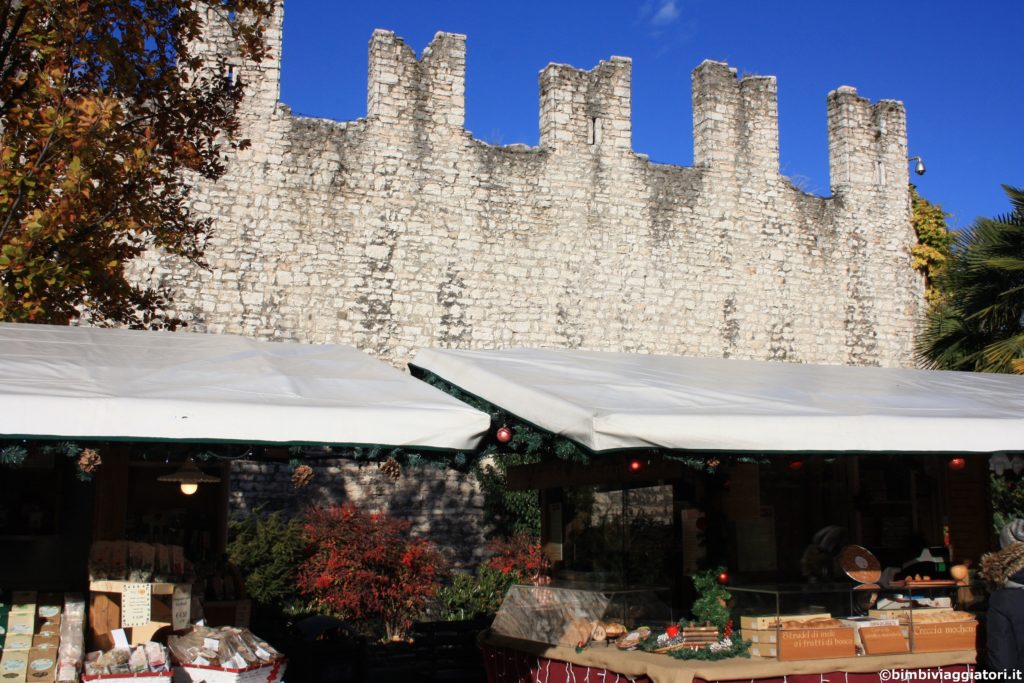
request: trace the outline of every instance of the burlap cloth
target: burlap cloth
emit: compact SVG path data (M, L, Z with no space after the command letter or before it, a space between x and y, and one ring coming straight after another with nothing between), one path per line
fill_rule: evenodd
M604 669L629 676L647 675L654 683L691 683L695 677L710 681L733 681L798 674L812 674L830 672L866 673L894 669L914 669L976 663L975 650L937 653L924 653L794 661L781 661L764 657L738 658L710 662L677 660L668 656L637 651L623 652L612 646L592 645L579 654L573 648L547 645L486 633L480 638L483 644L520 651L539 657Z

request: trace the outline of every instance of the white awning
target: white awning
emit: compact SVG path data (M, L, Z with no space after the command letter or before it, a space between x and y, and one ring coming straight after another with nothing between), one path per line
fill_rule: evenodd
M271 342L237 336L0 323L0 433L7 436L268 443L410 446L446 449L472 449L489 426L490 417L356 349L342 346Z
M595 451L644 447L755 452L987 452L1024 450L1024 377L987 374L678 357L558 350L524 349L477 351L426 349L417 353L413 364L541 428L569 438Z

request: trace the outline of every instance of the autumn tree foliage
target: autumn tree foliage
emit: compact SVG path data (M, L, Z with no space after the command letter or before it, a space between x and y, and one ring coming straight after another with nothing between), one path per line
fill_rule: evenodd
M300 591L316 609L332 613L346 619L380 619L389 639L401 638L438 590L444 565L442 556L428 541L411 537L408 532L411 523L383 514L369 513L348 502L340 506L311 508L307 511L303 528L307 544L307 558L299 567L297 583Z
M274 0L0 0L0 232L0 320L65 324L83 316L97 323L160 327L173 323L160 313L167 293L134 284L126 278L125 266L151 244L194 261L201 261L209 221L195 217L187 205L187 176L217 179L224 172L224 151L246 143L239 139L238 109L243 84L225 77L226 65L212 63L194 48L209 11L231 23L246 59L258 61L266 57L262 36Z
M912 267L925 275L926 285L926 300L932 306L939 304L943 294L939 288L942 276L953 257L952 251L956 238L955 234L949 230L946 220L949 215L940 205L931 202L920 195L914 185L910 183L911 207L911 223L915 231L917 242L912 248Z

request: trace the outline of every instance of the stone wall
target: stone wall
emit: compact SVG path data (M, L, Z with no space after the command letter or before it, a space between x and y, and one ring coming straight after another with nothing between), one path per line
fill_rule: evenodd
M911 366L913 333L923 299L923 280L911 268L905 115L901 103L887 100L873 104L845 85L826 97L832 197L806 195L779 173L776 79L744 76L721 62L705 61L692 72L694 167L654 164L631 148L631 60L616 56L587 72L552 63L540 73L540 145L491 146L465 131L465 36L439 32L420 58L395 34L378 29L370 40L366 118L345 122L297 117L278 101L279 64L273 59L257 67L237 60L224 27L213 24L203 48L224 55L248 88L243 124L253 146L236 154L220 182L195 184L194 208L215 220L206 248L207 269L157 254L138 264L137 278L176 290L179 313L194 329L313 343L350 343L402 368L418 347L481 348L539 346L838 364ZM445 504L407 510L418 520L459 527L465 514L466 544L479 543L478 507L457 507L457 497L445 487ZM244 511L255 496L274 498L286 474L243 466L233 480L235 509ZM369 494L380 507L407 503L384 492ZM344 496L356 496L357 481L341 471ZM280 55L281 15L267 35Z
M297 117L278 101L278 62L235 67L251 89L245 116L252 147L236 155L222 181L195 187L195 208L216 218L207 246L208 270L166 258L147 262L138 276L176 288L180 312L197 329L317 343L347 342L402 367L418 347L545 346L841 364L912 366L912 338L922 299L923 281L912 269L904 109L898 101L869 102L845 86L827 95L832 198L808 196L780 175L775 78L737 76L727 64L706 61L693 70L694 168L655 164L631 149L630 60L616 56L588 72L552 63L540 75L540 146L490 146L464 130L465 37L440 32L420 58L393 33L377 30L370 41L367 117L350 123ZM228 51L223 34L211 33L208 49ZM279 25L269 35L279 44Z
M430 539L448 552L456 566L471 566L481 559L483 548L483 499L473 476L427 466L417 467L406 466L398 480L392 480L380 471L376 464L358 464L350 460L326 459L305 462L314 469L313 481L305 487L296 490L292 484L291 467L285 462L260 462L240 461L232 463L229 490L229 505L235 517L244 516L261 507L263 512L282 511L292 516L311 505L331 505L351 502L370 512L385 512L412 522L411 532L418 535L429 535Z

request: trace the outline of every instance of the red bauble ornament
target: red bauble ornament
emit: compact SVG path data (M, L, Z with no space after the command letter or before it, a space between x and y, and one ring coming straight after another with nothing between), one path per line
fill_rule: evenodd
M506 426L503 426L498 429L496 433L496 437L497 441L504 444L510 442L512 438L513 434L511 429Z
M803 461L799 460L795 460L791 462L788 465L791 470L797 471L801 469L804 465Z
M958 471L965 469L966 465L966 460L961 457L956 457L952 458L948 461L949 470Z
M717 581L720 585L724 585L728 583L730 579L728 572L721 572L717 577Z
M629 470L632 472L638 472L643 468L643 464L641 460L637 459L632 459L629 463Z
M666 628L666 634L670 639L674 639L679 633L679 626L674 624L670 625Z

